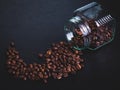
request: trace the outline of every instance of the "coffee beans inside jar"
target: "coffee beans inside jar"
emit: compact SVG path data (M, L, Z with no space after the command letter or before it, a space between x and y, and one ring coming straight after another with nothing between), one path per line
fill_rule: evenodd
M110 25L106 24L101 24L103 25L98 24L98 21L96 21L93 19L88 20L90 19L86 20L84 24L86 25L82 25L76 24L77 26L73 28L73 31L69 31L70 29L70 27L68 31L67 29L67 34L66 34L68 42L72 44L75 49L82 50L87 48L91 50L95 50L108 43L112 41L114 37L114 27L113 29ZM112 22L112 18L109 14L107 17L106 15L106 18L111 17L111 19L110 19ZM102 19L103 21L103 18ZM85 33L82 33L83 32Z
M71 74L75 74L78 71L83 67L83 59L81 58L82 52L77 50L74 50L71 45L71 44L64 42L60 42L52 44L51 48L50 48L43 54L39 53L38 55L40 58L45 60L45 62L41 64L35 63L29 64L25 63L23 59L20 56L19 52L16 50L14 42L11 42L11 43L7 51L7 64L8 72L14 76L14 77L19 78L25 80L29 79L32 80L42 80L46 83L47 81L50 77L56 79L61 79L67 77Z
M80 35L79 36L79 31L76 32L77 36L73 37L71 41L72 45L76 47L85 48L89 48L94 49L98 48L112 40L113 36L113 31L111 30L112 29L107 26L100 26L100 27L93 31L88 35L83 37Z
M65 25L64 28L66 37L69 43L72 43L73 47L78 50L85 50L83 49L95 50L107 44L113 40L114 38L115 33L116 21L113 17L113 16L106 12L100 4L96 2L92 2L90 3L85 5L77 9L73 12L73 15L68 21Z

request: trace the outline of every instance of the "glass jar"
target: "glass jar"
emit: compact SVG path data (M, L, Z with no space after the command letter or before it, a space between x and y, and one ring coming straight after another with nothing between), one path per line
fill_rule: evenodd
M86 49L95 50L107 44L113 40L114 39L115 31L115 20L110 14L106 13L106 11L102 9L101 5L96 2L91 2L93 3L90 3L82 7L75 10L74 13L73 17L69 19L68 23L64 26L64 30L65 30L66 37L69 43L72 44L75 49L80 50Z

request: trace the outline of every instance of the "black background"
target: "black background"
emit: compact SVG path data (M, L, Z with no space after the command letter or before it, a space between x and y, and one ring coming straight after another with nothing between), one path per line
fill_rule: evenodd
M85 61L84 63L85 67L75 75L73 75L67 78L65 78L61 80L56 80L50 79L47 84L42 83L39 81L27 81L17 80L12 77L7 73L5 64L6 60L6 56L5 53L8 46L11 41L14 41L18 50L20 51L21 55L25 61L25 62L29 63L36 62L41 62L37 57L37 53L42 52L43 52L48 48L49 48L51 43L56 42L62 41L66 41L66 40L63 27L69 18L72 17L73 13L72 12L76 9L89 2L91 1L89 0L0 0L0 90L19 90L17 89L24 90L108 90L110 89L115 90L119 90L120 88L120 77L119 79L120 65L120 33L119 29L120 29L119 23L120 19L119 14L119 5L117 5L118 1L119 0L97 0L98 2L102 4L104 8L112 14L116 19L117 20L116 31L115 39L109 44L95 51L91 51L87 50L84 51L84 57Z

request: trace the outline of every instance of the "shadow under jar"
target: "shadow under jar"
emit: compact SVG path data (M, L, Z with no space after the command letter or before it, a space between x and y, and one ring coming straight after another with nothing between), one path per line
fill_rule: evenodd
M75 10L74 13L73 17L69 19L68 23L64 26L65 34L68 41L75 49L80 50L86 49L95 50L107 44L113 40L114 38L115 32L115 28L116 22L114 18L107 12L101 7L101 5L96 2L92 2L88 4Z

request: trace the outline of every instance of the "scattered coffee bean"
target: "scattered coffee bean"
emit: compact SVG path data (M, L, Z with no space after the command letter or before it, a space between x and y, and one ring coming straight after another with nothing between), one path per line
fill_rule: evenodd
M42 55L44 54L40 53L38 54L39 58L42 58L44 56Z

